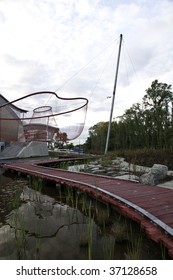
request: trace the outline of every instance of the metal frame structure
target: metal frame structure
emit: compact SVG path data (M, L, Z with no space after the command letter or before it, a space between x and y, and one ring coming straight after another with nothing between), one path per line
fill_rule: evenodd
M88 103L88 99L83 97L65 98L58 96L55 92L49 91L42 91L29 94L14 100L10 101L3 97L3 101L0 105L0 140L3 141L10 142L17 141L21 142L28 141L44 141L48 142L54 140L59 140L63 141L72 140L78 137L82 132L84 127ZM16 131L18 128L18 135L14 137L10 134L10 130L5 130L4 127L8 124L10 128L16 126ZM20 116L14 112L17 110L23 115ZM18 109L25 106L28 110Z

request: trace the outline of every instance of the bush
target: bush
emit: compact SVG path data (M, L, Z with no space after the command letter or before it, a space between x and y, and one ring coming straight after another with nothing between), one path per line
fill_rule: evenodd
M119 152L119 156L121 156L125 158L127 162L139 165L151 167L154 165L152 164L162 164L168 166L169 171L170 170L173 170L173 151L161 149L150 149L144 148L146 149L130 150L124 151Z

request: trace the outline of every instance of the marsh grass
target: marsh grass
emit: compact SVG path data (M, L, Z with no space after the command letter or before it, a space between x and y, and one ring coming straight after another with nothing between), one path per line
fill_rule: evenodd
M108 206L105 210L105 208L97 210L96 213L95 219L97 224L98 225L102 227L103 228L107 227L110 223L111 222L110 219L110 215Z
M139 234L135 234L135 232L133 230L131 225L130 224L130 229L128 233L129 245L128 243L127 252L125 254L125 259L130 260L140 260L141 256L142 248L142 241L143 237L142 230L141 228Z
M158 163L162 164L167 165L170 170L173 170L173 160L172 162L173 155L173 151L168 150L164 149L148 148L141 148L143 149L129 150L119 151L117 152L118 156L124 157L125 158L127 162L132 163L136 165L146 166L151 167L153 164Z
M80 235L79 239L79 243L80 247L84 248L88 248L88 243L89 245L88 238L88 234L86 233L82 233L84 234Z
M87 231L82 233L79 238L79 244L81 248L87 248L88 252L88 259L91 260L92 258L93 239L93 235L94 221L94 214L92 210L92 204L90 200L89 207L88 206L86 211L86 208L83 208L84 212L87 211Z
M91 204L91 200L89 206L89 210L88 225L88 259L91 260L92 258L92 253L93 237L93 223L94 223L91 209L92 205Z
M24 215L21 215L17 209L14 214L14 218L13 222L14 226L15 236L16 249L18 257L18 259L26 259L26 247L27 243L26 230L26 221Z
M36 227L35 242L35 259L39 260L40 258L41 243L40 235L41 229L40 231L41 227L40 229L40 223L37 223Z
M161 252L162 260L166 260L167 258L167 250L163 244L163 243L160 244Z
M64 161L60 162L59 168L62 169L67 170L69 166L70 165L68 161Z
M110 235L106 235L103 237L102 246L103 254L103 258L106 260L112 260L114 259L115 247L115 243L116 241L114 237Z
M10 227L14 229L15 250L17 255L17 259L27 259L28 236L27 223L28 222L26 213L23 212L22 208L20 208L24 195L24 191L18 190L15 194L13 199L12 206L12 211L10 214ZM37 207L38 202L39 204L41 203L40 198L40 194L44 183L42 179L34 176L29 176L28 178L28 182L32 188L32 190L30 187L28 190L27 196L28 195L27 201L31 201L32 204L36 202L35 207ZM35 223L36 230L35 228L37 238L35 240L35 250L36 254L35 254L37 259L39 259L39 254L40 248L41 246L39 237L40 235L40 227L39 223ZM34 191L32 191L33 188Z
M128 231L127 224L120 222L115 222L117 223L113 223L113 225L111 227L111 231L113 234L115 239L115 243L116 242L120 243L123 242L128 239Z
M40 178L41 177L33 176L29 175L28 182L29 187L37 192L36 193L36 195L38 191L40 194L42 190L42 186L43 187L45 183L44 179ZM37 200L37 197L36 198Z

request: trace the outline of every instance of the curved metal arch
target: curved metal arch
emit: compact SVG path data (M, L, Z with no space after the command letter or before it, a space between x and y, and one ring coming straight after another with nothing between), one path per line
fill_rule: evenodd
M16 141L26 141L39 140L47 141L48 139L53 140L56 132L58 141L62 141L62 139L68 140L72 140L76 138L81 134L83 130L86 117L87 107L88 103L88 99L83 97L66 98L58 96L55 92L51 91L39 91L21 97L12 101L4 103L0 105L0 139L7 142ZM31 108L28 110L21 109L23 116L15 114L14 107L16 107L16 102L19 108L19 104L23 106L25 102ZM49 104L44 96L49 95L54 99L48 98ZM42 100L48 104L44 106L41 104ZM40 95L44 99L39 99ZM57 128L53 131L52 127ZM7 101L6 99L3 100Z
M50 94L54 95L58 99L66 101L73 100L82 100L86 102L81 106L77 108L70 110L64 111L60 113L56 113L52 115L53 114L47 115L44 116L45 117L49 117L61 115L74 112L79 110L83 108L88 105L88 99L83 97L65 98L58 96L55 92L49 91L42 91L38 92L35 92L24 96L13 101L8 102L2 105L0 105L0 109L9 105L13 105L17 102L27 98L33 96L44 94ZM23 117L19 119L23 121L25 120L34 119L39 119L44 117L42 116L37 116L39 117ZM18 118L4 118L0 117L0 120L18 120Z

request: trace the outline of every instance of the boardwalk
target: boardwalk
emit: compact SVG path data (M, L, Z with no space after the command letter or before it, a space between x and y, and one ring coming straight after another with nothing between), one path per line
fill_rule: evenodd
M42 166L37 163L27 162L6 164L3 166L8 169L23 173L41 177L50 180L52 180L58 183L70 185L79 188L100 200L107 202L114 206L118 211L136 221L144 228L148 236L156 242L164 244L168 249L169 254L173 259L173 190L159 187L157 186L149 186L129 181L121 180L106 176L95 175L83 173L73 172Z

